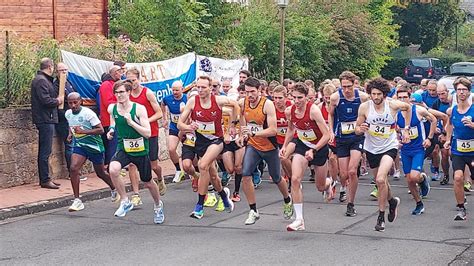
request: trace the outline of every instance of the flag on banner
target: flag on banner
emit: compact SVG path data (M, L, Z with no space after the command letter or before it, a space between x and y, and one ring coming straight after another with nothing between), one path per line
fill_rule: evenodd
M248 59L242 59L228 60L217 58L198 55L196 58L197 63L199 67L197 72L197 76L206 75L218 80L222 83L222 81L226 79L231 79L232 87L236 89L239 85L239 72L242 70L248 70Z
M141 84L153 90L159 102L167 95L171 94L171 86L174 81L181 80L186 87L190 85L196 80L196 57L194 53L188 53L181 56L163 61L148 63L127 63L126 68L136 67L141 72ZM75 54L67 51L61 50L62 60L69 68L68 79L86 101L94 101L96 98L97 91L101 83L101 75L108 72L109 67L112 66L113 62L96 59Z

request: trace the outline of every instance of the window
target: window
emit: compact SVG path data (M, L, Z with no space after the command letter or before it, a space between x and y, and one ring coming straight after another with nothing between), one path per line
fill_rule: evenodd
M427 59L411 59L410 62L410 64L416 67L422 67L424 68L429 67L429 60Z

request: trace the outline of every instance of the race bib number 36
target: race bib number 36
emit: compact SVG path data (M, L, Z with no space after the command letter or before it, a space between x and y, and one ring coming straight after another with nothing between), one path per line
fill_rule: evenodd
M392 133L392 130L390 125L379 125L371 124L368 131L370 135L374 136L375 137L385 138L389 138L391 133Z
M474 139L468 140L463 140L457 139L457 143L456 141L457 146L457 150L460 152L474 152Z
M204 135L211 135L215 134L215 127L214 122L197 122L198 126L197 132Z
M125 152L129 153L140 152L145 150L144 140L142 136L141 138L133 139L123 139Z
M356 122L354 121L352 122L341 122L341 128L342 134L350 134L355 132L355 128Z

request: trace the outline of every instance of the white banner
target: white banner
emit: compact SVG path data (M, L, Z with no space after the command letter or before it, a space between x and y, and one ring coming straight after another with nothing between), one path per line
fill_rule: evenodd
M239 85L239 72L242 70L248 70L248 59L244 59L228 60L217 58L197 55L196 60L196 64L199 66L197 72L197 76L206 75L218 80L222 83L223 80L228 79L232 79L232 87L236 89Z

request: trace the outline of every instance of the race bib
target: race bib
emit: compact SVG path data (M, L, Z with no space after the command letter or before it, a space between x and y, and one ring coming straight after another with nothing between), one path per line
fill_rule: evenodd
M356 121L351 121L353 122L341 122L341 128L342 134L350 134L355 132L355 129Z
M375 137L385 138L389 138L392 132L391 126L389 125L380 125L370 124L369 131L368 129L369 134Z
M247 125L249 129L252 134L259 132L263 130L263 126L261 125L259 125L255 123L248 123Z
M170 113L171 121L171 122L176 123L178 123L179 117L180 119L180 114L174 114Z
M304 142L312 142L318 139L315 133L312 129L306 130L299 130L298 128L297 133L297 135L300 140Z
M474 139L468 140L463 140L457 139L457 151L462 152L474 152Z
M193 147L195 146L196 137L195 134L189 133L187 133L186 136L186 138L184 142L182 143L185 145Z
M418 136L418 127L416 126L412 127L410 127L408 131L409 137L412 140L418 138L419 134ZM403 131L405 130L404 128Z
M85 134L80 134L76 133L74 127L70 127L71 131L72 132L74 137L77 138L81 138L87 135Z
M206 135L214 135L216 131L215 132L215 127L214 122L206 122L196 121L197 125L198 123L198 128L196 131L201 134Z
M140 152L145 150L144 140L143 137L139 137L141 138L133 139L124 139L123 141L125 152L129 153Z
M278 136L282 136L284 137L286 135L287 131L287 127L278 127L277 130L277 134Z

